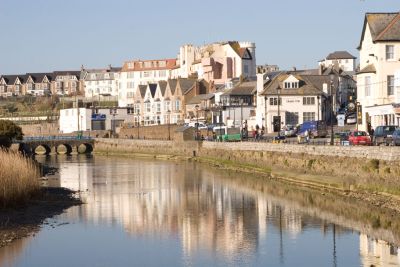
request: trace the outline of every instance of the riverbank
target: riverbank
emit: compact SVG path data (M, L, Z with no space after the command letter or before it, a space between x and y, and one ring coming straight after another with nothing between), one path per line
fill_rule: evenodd
M39 193L37 194L23 205L5 209L0 209L0 247L6 246L14 240L23 238L34 234L39 230L45 219L49 218L62 213L65 209L75 205L80 205L81 201L74 196L75 192L61 188L40 188Z
M145 156L163 159L186 160L193 160L209 164L216 167L245 172L251 174L253 173L302 187L307 187L324 192L328 190L334 192L358 199L363 199L373 205L387 208L400 214L400 162L397 158L400 153L400 149L393 147L341 147L255 143L250 142L234 143L204 142L191 142L175 143L171 141L136 140L114 139L96 139L95 153L110 155L122 155Z

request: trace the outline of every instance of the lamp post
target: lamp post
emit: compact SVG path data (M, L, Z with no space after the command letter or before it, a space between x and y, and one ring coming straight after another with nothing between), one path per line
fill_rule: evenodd
M112 132L114 138L115 136L115 127L116 129L115 124L115 117L117 110L116 108L113 108L111 109L113 118L112 119L112 126L111 124L112 128Z
M240 99L241 112L241 116L240 129L240 138L242 142L243 139L243 99Z
M170 114L171 112L168 108L167 112L168 118L168 140L170 140Z
M198 136L199 138L198 128L199 124L198 119L198 115L199 105L197 105L195 106L196 114L196 136L195 140L199 140Z
M281 124L280 109L280 98L281 88L278 84L277 90L276 88L278 96L278 98L277 105L278 103L278 136L280 136Z
M330 97L331 111L330 122L331 126L331 130L330 145L334 145L334 137L333 124L334 106L334 93L333 95L334 87L334 83L335 73L332 68L329 74L330 78Z

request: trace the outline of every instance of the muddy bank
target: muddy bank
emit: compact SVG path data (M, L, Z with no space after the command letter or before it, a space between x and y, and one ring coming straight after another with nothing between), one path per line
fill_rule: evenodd
M23 206L6 209L0 209L0 247L4 247L13 241L30 235L34 235L40 228L40 226L43 222L46 219L62 213L66 209L72 206L83 204L80 200L75 197L75 192L67 189L59 188L41 188L41 192Z

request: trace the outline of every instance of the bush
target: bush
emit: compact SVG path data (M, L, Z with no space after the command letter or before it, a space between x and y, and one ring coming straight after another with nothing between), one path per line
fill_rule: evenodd
M17 125L13 122L8 120L0 120L0 147L9 147L11 144L11 140L14 139L21 140L23 137L22 128Z

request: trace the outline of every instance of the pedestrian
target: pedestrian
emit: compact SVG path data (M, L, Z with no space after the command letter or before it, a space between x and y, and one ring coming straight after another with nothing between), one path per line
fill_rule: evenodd
M306 130L305 135L306 142L309 143L310 135L310 130L308 130L310 129Z

